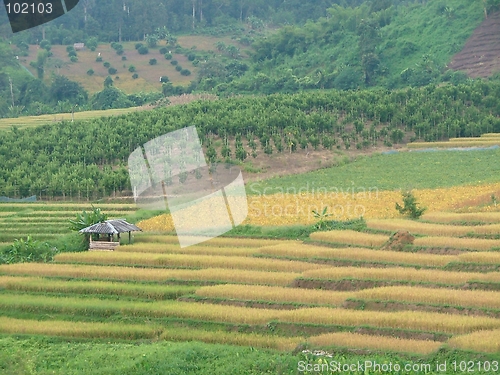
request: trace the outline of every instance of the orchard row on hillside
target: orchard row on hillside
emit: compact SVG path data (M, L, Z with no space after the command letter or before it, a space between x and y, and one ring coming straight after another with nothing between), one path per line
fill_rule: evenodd
M423 88L398 91L320 91L289 95L280 94L262 97L239 97L223 100L194 102L185 106L178 106L134 113L125 116L80 122L67 122L23 130L14 128L0 137L0 195L23 196L34 194L45 197L96 197L130 189L126 163L131 152L153 138L183 127L195 125L206 150L208 161L244 159L264 153L291 152L306 148L329 149L369 148L374 145L399 143L416 140L434 141L454 137L477 136L483 133L500 131L500 83L477 81L467 85L429 86Z

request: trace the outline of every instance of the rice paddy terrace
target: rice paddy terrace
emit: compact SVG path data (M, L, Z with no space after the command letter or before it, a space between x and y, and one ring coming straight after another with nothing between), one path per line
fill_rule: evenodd
M113 252L60 253L50 264L13 264L0 266L0 333L42 335L92 339L197 341L268 348L286 351L302 348L333 350L367 350L371 352L393 352L422 356L431 355L442 348L481 353L498 353L500 347L500 241L495 234L498 224L485 223L498 219L499 212L491 212L485 220L477 213L455 213L452 218L445 213L430 213L422 221L369 219L367 232L341 231L314 232L307 241L228 238L217 238L196 246L180 249L175 236L148 233L137 235L134 244L119 247ZM411 230L416 236L415 243L398 250L389 250L383 247L394 230Z

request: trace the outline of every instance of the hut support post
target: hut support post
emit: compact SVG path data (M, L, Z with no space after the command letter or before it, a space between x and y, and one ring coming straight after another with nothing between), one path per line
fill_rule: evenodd
M129 244L131 244L131 231L128 232L129 238Z

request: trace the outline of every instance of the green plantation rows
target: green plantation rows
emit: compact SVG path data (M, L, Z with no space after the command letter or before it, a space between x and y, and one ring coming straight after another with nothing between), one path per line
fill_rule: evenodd
M314 91L291 95L280 94L264 97L244 97L206 102L199 101L187 105L133 113L125 116L78 122L66 122L22 130L16 129L4 133L0 139L0 194L12 197L34 195L45 197L61 196L88 199L111 194L130 188L126 163L131 152L151 139L182 127L195 125L206 149L206 154L210 161L229 159L245 159L251 155L293 152L303 149L327 149L368 148L374 145L400 143L410 138L418 140L438 140L450 137L478 136L483 133L500 131L500 83L488 82L474 82L465 85L429 86L419 89L411 88L399 91L371 90L352 92L330 91ZM219 137L223 141L221 149L217 142Z

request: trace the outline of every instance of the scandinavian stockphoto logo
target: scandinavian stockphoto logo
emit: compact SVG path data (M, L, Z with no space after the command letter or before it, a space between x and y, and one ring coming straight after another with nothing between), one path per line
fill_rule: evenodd
M59 17L72 10L79 2L79 0L10 0L4 0L4 3L13 33L15 33L41 25L51 21Z
M128 160L129 173L136 203L139 207L152 210L165 210L168 206L181 247L187 247L221 235L241 224L248 214L248 206L243 177L240 169L233 165L207 164L202 149L200 140L195 127L191 126L158 137L137 148L130 156Z

